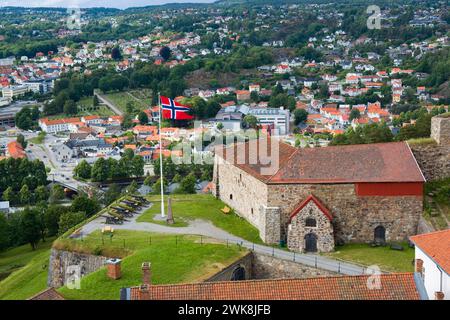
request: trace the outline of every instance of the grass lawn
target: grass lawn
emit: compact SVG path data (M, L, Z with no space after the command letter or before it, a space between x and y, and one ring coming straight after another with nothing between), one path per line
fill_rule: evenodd
M145 89L141 90L133 90L124 92L120 92L110 93L104 95L107 99L121 110L121 111L126 112L126 107L128 102L133 103L135 110L142 110L147 109L151 107L151 95L149 91Z
M188 220L201 219L211 221L215 226L224 230L234 235L255 243L263 243L259 236L259 231L244 219L233 213L225 214L220 210L226 205L221 201L216 199L211 195L205 195L197 194L195 195L171 195L172 201L172 207L175 223L173 226L186 226ZM149 200L154 202L153 206L140 216L137 220L139 222L150 222L154 223L165 224L165 222L154 220L154 216L160 213L160 196L150 196ZM166 213L167 211L167 203L166 205Z
M335 252L326 254L333 258L334 258L357 263L368 266L373 265L378 265L381 270L393 272L413 272L414 268L412 261L414 258L414 248L409 248L406 242L401 244L405 250L401 251L391 250L389 246L383 247L372 247L368 244L347 244L343 246L337 247Z
M226 246L222 244L204 242L200 245L199 237L191 236L180 236L166 235L120 230L115 232L112 244L105 244L105 248L115 244L120 247L125 238L127 248L132 248L133 252L122 260L122 278L114 281L106 276L106 268L102 268L82 278L79 290L63 287L57 290L67 299L74 299L97 300L110 299L115 300L119 299L120 288L140 285L142 281L142 275L141 266L143 262L152 262L152 284L165 284L203 281L245 254L247 250L234 246ZM82 241L90 246L95 246L102 242L100 232L96 231ZM150 245L150 236L152 240Z
M100 105L96 107L93 106L91 101L89 106L89 104L83 104L82 100L88 101L87 99L93 100L92 99L92 97L88 97L88 98L84 98L77 103L78 109L78 110L77 114L73 115L61 114L50 116L47 118L55 120L70 117L79 117L91 115L97 115L101 117L108 117L115 114L111 109L104 105Z
M46 133L42 131L40 132L39 132L38 136L30 139L28 141L35 144L43 144L45 140Z
M50 253L50 249L53 239L47 239L46 243L40 243L37 250L32 251L30 245L25 245L12 249L0 254L0 271L4 276L9 275L0 282L0 300L15 300L26 299L43 290L47 287L47 281L48 265Z

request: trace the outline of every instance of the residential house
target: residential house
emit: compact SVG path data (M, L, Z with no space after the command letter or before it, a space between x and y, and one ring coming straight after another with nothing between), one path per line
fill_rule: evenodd
M450 229L446 229L446 230L417 235L410 237L411 242L415 244L415 271L419 274L423 281L429 300L450 300Z

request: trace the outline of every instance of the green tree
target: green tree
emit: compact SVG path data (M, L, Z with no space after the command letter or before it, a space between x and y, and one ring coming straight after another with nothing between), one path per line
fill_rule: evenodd
M132 162L132 172L135 177L142 177L144 174L144 167L145 163L143 157L138 155L137 155L133 157Z
M182 180L179 186L175 192L175 193L192 194L196 193L195 187L196 183L196 178L194 174L192 173L189 174L189 175L182 179Z
M78 110L75 101L71 100L66 100L64 104L63 110L66 115L73 115L77 114Z
M171 54L171 49L169 47L165 46L160 49L160 55L163 59L167 61L170 58Z
M297 125L306 121L308 116L308 112L306 110L302 109L298 109L294 110L294 121L295 125Z
M253 115L246 115L243 119L243 123L245 128L251 128L255 129L258 123L258 122L257 118Z
M99 106L99 102L100 103L97 95L94 95L93 98L93 106L95 107Z
M27 184L24 184L20 190L19 193L19 200L21 204L31 204L32 202L31 193Z
M69 211L69 208L67 207L55 205L51 205L45 210L44 217L44 221L47 231L48 236L53 236L58 234L59 228L59 224L60 218L62 214Z
M126 192L129 194L136 194L139 187L136 181L134 179L131 184L126 188Z
M20 225L21 235L24 241L30 244L33 250L35 250L38 243L41 237L41 223L38 217L38 212L28 207L21 213Z
M17 194L16 193L13 189L12 187L8 187L3 193L2 198L4 201L8 201L12 204L16 204L18 200Z
M111 52L111 58L114 60L121 60L123 59L122 54L119 48L119 46L118 48L117 46L113 48Z
M149 119L146 113L142 111L141 111L138 116L138 119L141 125L144 125L148 124L149 120Z
M75 168L74 170L75 176L76 176L83 179L90 179L91 177L92 167L86 160L82 160Z
M115 184L111 184L108 189L105 193L103 199L103 204L107 206L108 205L109 205L116 200L121 196L121 189L119 185Z
M105 181L108 179L109 175L109 170L108 165L105 159L103 158L99 158L94 164L92 168L92 172L91 177L93 181L100 182Z
M153 184L152 189L152 194L156 194L157 195L161 193L161 179L159 179ZM163 192L166 193L167 191L167 189L168 183L166 179L163 179Z
M27 141L26 141L24 136L21 134L20 133L17 137L17 140L16 141L25 149L27 146Z
M64 190L62 186L57 184L54 184L52 187L50 194L50 202L53 203L54 203L60 200L64 199L65 195Z
M0 214L0 252L8 248L10 243L8 234L9 232L9 228L7 220L4 214Z
M181 175L178 173L176 174L175 175L172 180L172 183L180 183L182 179Z
M86 215L85 212L65 212L61 214L59 222L59 228L58 232L60 236L61 235L68 231L71 228L77 225L82 222L86 219Z
M37 202L42 201L47 201L49 197L49 193L46 186L41 186L43 185L39 186L35 189L35 199Z
M96 213L100 210L100 205L96 199L90 198L83 194L79 194L73 201L71 207L71 211L74 212L83 212L85 213L87 217L89 217Z
M359 119L361 116L360 112L359 110L355 108L356 109L352 109L349 116L349 120L351 121L355 119Z

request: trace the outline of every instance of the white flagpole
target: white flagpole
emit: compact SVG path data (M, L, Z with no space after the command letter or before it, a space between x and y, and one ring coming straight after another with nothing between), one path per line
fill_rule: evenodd
M161 217L165 217L164 196L164 191L163 172L163 164L162 143L161 127L162 115L162 110L160 98L160 93L158 93L159 114L159 137L160 157L160 170L161 200Z

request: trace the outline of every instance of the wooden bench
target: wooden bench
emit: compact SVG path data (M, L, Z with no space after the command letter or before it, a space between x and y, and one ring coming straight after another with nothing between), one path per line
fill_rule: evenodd
M229 207L226 206L220 210L225 214L229 214L231 211L231 209Z
M106 226L102 228L102 233L108 232L113 233L114 231L114 229L110 226Z

